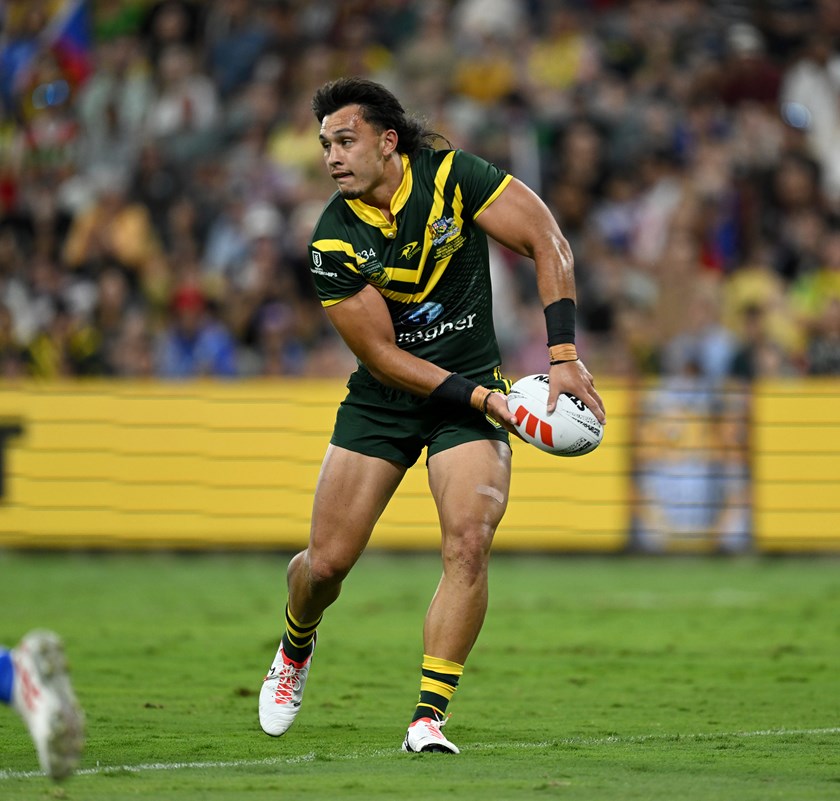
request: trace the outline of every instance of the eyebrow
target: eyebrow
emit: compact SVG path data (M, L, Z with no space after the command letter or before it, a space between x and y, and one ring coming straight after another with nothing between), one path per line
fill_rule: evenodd
M336 137L343 135L350 134L356 135L357 132L353 129L348 127L345 127L332 132L329 136ZM323 133L323 132L319 132L319 139L324 140L330 138Z

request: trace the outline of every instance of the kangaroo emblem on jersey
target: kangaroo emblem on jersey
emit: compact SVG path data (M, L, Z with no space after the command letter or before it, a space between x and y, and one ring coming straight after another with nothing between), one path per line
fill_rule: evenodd
M377 286L382 287L386 286L391 281L382 264L379 260L372 260L359 265L359 271L367 281Z
M407 260L409 260L415 256L420 249L419 241L414 241L405 245L400 252L400 258L404 258Z

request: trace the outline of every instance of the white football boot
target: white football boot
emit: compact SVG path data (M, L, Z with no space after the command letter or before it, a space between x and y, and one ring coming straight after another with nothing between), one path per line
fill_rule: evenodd
M429 718L422 718L410 724L401 749L407 752L434 752L460 754L459 749L442 734L441 729L445 724L446 720L440 721Z
M12 705L24 721L34 742L41 767L49 777L58 780L68 777L78 766L84 745L84 716L71 686L62 642L56 634L43 630L36 630L27 634L11 652L14 670Z
M313 641L313 652L302 662L296 662L287 657L283 650L282 640L276 656L263 682L259 699L259 714L260 724L264 732L272 736L281 736L291 727L299 711L314 651L315 641Z

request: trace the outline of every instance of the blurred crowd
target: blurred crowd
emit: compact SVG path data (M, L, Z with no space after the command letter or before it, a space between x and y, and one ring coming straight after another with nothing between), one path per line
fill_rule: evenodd
M169 378L347 374L355 361L328 325L310 283L306 247L310 231L333 187L324 169L310 99L315 88L330 78L359 73L384 83L453 145L475 152L521 178L548 202L574 249L578 281L579 351L596 376L680 375L749 381L768 376L840 374L840 4L834 0L251 0L7 0L0 14L0 373L5 377L109 376ZM544 323L531 262L492 247L497 328L509 377L541 371L546 367Z

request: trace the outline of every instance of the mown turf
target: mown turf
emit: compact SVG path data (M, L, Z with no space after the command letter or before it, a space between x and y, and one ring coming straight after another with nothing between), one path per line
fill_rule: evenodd
M30 627L48 625L64 636L79 696L87 712L89 736L81 773L59 787L40 776L30 742L15 715L0 709L0 798L5 799L377 799L636 799L825 801L840 796L840 561L829 559L630 559L497 556L493 563L490 613L454 702L448 733L462 749L462 755L406 755L398 750L418 689L422 617L438 577L435 557L366 554L324 621L307 697L294 730L279 740L261 734L256 717L256 692L277 644L287 555L43 555L0 552L0 642L13 643Z

